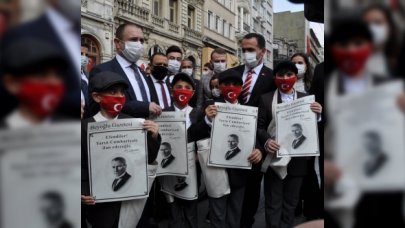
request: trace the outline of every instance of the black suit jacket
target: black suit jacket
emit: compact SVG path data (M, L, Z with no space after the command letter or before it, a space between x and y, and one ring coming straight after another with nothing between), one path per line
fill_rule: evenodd
M268 127L272 119L272 102L275 92L271 92L266 94L262 95L259 106L259 113L257 131L257 140L259 144L263 146L270 137L270 136L267 132ZM288 175L295 176L303 176L307 174L307 157L293 157L288 165L287 170ZM297 98L301 98L307 95L303 93L297 92ZM281 99L281 95L279 94L277 103L282 103Z
M148 85L150 92L151 101L156 103L156 104L160 105L160 103L158 97L158 93L155 86L153 82L152 75L148 76L150 77L146 77L146 81ZM169 80L164 80L164 82L168 88L169 94L167 94L165 95L171 97L170 92L171 94L171 87L169 82L167 81ZM159 93L161 92L160 90ZM171 99L172 101L172 98Z
M119 180L116 181L120 181L114 186L115 178L112 184L112 187L113 191L117 191L121 189L120 188L124 186L126 183L131 177L131 175L126 172Z
M124 71L121 67L116 58L109 61L95 66L90 73L89 80L93 77L98 73L105 71L109 71L114 72L122 76L127 82L129 86L125 92L126 102L123 108L122 112L127 114L131 116L135 116L145 118L149 117L149 101L138 101L135 94L134 89L133 89L129 80ZM94 116L99 110L98 104L91 100L90 103L90 116ZM142 71L140 77L146 77ZM149 91L154 90L151 88L149 88Z
M236 147L236 148L232 150L228 150L225 154L225 159L227 160L231 159L235 156L241 151L239 147Z
M298 137L298 141L294 141L297 139L295 139L293 140L292 145L293 149L295 149L299 147L306 139L306 138L303 134L299 139ZM295 145L294 143L295 142Z
M16 40L27 37L41 40L46 42L53 46L60 53L61 53L68 62L66 69L61 72L65 87L65 94L57 111L57 114L69 117L76 118L80 117L78 110L80 110L80 78L79 69L76 69L74 62L65 46L52 26L47 16L45 14L36 19L13 28L8 31L0 42L0 53L4 53L4 49ZM2 97L2 109L0 112L0 118L2 118L14 109L18 105L18 100L7 92L0 82L0 97ZM0 78L3 73L0 66ZM79 31L76 37L80 37ZM79 49L77 57L79 58Z
M161 163L161 167L164 168L165 168L172 163L175 158L171 153L170 156L167 158L162 159Z

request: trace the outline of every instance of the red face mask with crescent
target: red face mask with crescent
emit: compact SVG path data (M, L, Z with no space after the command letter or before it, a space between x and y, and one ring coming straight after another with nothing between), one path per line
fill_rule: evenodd
M297 79L297 77L296 76L292 76L294 77L284 78L275 77L275 83L277 87L281 92L286 93L292 89Z
M24 105L31 111L41 118L45 118L50 116L55 110L60 103L64 93L64 86L62 83L54 84L39 82L28 80L24 80L21 85L20 93L17 95L20 103Z
M235 102L238 98L241 92L242 88L241 86L220 86L221 93L224 99L229 102L231 103L235 103Z
M120 97L104 95L101 100L100 104L103 109L109 114L114 117L118 115L121 111L122 110L126 100L125 97L125 96Z
M371 53L371 46L367 46L354 51L340 50L336 48L332 48L332 54L336 64L342 72L347 74L349 76L354 76L358 73L363 69L364 69L365 64Z
M191 90L175 89L177 90L173 90L173 99L177 102L179 106L183 107L187 105L191 99L193 95L193 91Z

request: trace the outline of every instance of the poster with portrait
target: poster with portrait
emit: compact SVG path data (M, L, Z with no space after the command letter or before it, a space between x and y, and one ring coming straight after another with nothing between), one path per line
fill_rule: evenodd
M251 169L251 164L247 159L255 147L256 139L257 118L258 114L258 108L254 107L221 103L215 103L218 110L217 114L213 121L211 136L211 145L207 165L219 167L243 169Z
M0 132L0 165L1 169L0 176L0 227L52 227L56 222L64 227L80 227L80 203L78 199L81 189L81 161L80 144L81 140L80 123L71 123L65 124L49 124L45 126L14 130L5 130Z
M317 122L317 114L310 109L310 105L315 102L315 98L312 94L311 96L306 96L295 100L289 103L285 103L277 104L276 109L276 140L280 146L280 148L277 152L277 157L289 157L312 156L319 156L319 146Z
M154 120L159 126L159 131L162 138L162 142L160 146L160 150L156 160L157 160L158 164L157 176L171 175L182 176L187 176L189 172L188 158L187 147L187 140L186 117L187 113L181 112L176 112L162 112L162 114Z
M161 183L162 187L162 191L179 198L187 200L193 200L198 198L197 176L196 167L196 154L195 143L194 142L187 144L188 156L188 160L189 172L187 176L165 176L160 178Z
M339 110L331 119L333 126L340 126L334 128L336 137L334 158L338 167L345 172L344 174L354 179L360 190L365 191L380 191L403 190L405 185L405 176L400 174L405 173L405 147L404 142L405 134L404 125L405 127L404 115L398 107L396 102L397 98L403 91L403 82L390 82L373 88L361 94L351 95L347 95L336 100Z
M88 149L90 193L96 200L96 202L102 202L123 201L148 197L147 150L147 133L142 127L143 119L119 119L108 121L89 123L88 128Z

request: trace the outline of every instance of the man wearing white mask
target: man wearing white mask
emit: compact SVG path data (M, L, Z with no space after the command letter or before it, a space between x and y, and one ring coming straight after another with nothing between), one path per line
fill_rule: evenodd
M245 64L234 68L233 69L239 72L243 82L242 91L239 97L239 104L258 107L259 103L259 98L264 94L276 90L276 86L272 76L273 70L263 65L263 61L266 50L266 43L264 38L261 34L253 33L249 33L242 38L241 46L243 59ZM251 227L254 222L254 216L257 210L260 196L260 190L263 174L260 170L260 165L253 165L251 170L246 170L247 179L241 222L241 227Z
M225 50L221 48L216 48L211 54L211 59L210 61L213 67L214 74L217 75L227 69L227 54Z
M117 54L114 59L94 67L90 74L90 78L94 77L97 73L104 71L109 71L117 73L127 80L129 87L125 92L125 95L127 99L125 106L124 104L123 112L129 115L136 116L142 116L146 118L151 114L157 116L161 114L162 108L154 102L151 102L150 89L145 79L144 72L135 64L143 54L144 50L144 35L141 28L134 24L127 23L125 24L121 24L116 30L114 42L117 50ZM90 114L97 113L98 111L98 107L93 101L90 107Z
M200 80L195 79L194 76L194 64L190 59L186 58L185 59L181 61L181 72L186 73L192 80L194 82L195 88L196 91L200 91L199 86L200 88ZM198 93L196 93L189 102L189 105L194 108L196 108L197 102L197 101L199 98L200 94Z
M183 58L183 53L180 47L174 45L169 47L168 48L166 51L166 55L169 61L168 64L168 71L169 71L167 79L169 84L172 82L174 75L180 72L181 61Z

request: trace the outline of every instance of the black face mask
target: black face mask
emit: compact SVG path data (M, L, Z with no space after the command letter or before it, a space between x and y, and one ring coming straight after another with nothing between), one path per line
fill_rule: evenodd
M163 66L153 66L153 70L151 70L151 74L154 75L152 76L158 80L163 80L166 76L168 72L168 68Z

